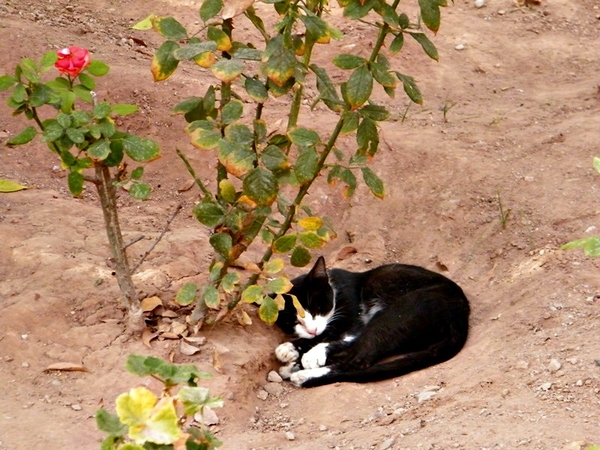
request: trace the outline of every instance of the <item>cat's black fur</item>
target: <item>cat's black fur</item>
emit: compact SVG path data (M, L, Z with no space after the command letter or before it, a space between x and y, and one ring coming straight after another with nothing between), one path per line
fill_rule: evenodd
M468 300L459 286L444 276L417 266L398 264L384 265L362 273L356 273L340 269L327 270L322 256L310 272L292 280L293 288L289 293L296 296L308 314L304 319L299 316L290 296L286 296L285 308L280 312L277 323L283 331L298 338L291 342L280 345L276 351L277 358L288 365L279 370L285 378L290 378L297 386L310 387L337 382L371 382L399 376L449 360L461 350L468 337L470 307ZM303 326L306 318L329 317L323 329L318 331L311 320ZM321 320L321 329L326 321Z

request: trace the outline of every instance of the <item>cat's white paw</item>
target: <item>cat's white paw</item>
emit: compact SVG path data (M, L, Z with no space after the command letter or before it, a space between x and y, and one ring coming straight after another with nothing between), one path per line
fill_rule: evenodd
M280 362L285 363L293 363L297 361L299 357L299 354L294 345L290 341L285 343L281 344L276 348L275 353L276 357Z
M325 343L320 343L315 346L302 356L302 367L305 369L314 369L319 368L325 366L327 358L327 348L329 344Z
M329 373L331 369L327 367L320 367L320 368L300 370L291 374L290 381L298 387L302 387L303 384L307 381L314 378L321 377Z
M301 369L299 365L294 362L292 362L287 365L281 366L278 371L280 376L285 380L289 380L291 378L292 374L300 370Z

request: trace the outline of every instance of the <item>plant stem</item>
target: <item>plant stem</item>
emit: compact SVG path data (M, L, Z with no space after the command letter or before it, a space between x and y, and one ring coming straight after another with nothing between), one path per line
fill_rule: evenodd
M121 301L128 311L128 329L130 333L135 334L141 333L144 327L142 312L140 306L139 298L132 280L130 268L124 244L119 222L116 201L116 194L109 168L104 165L96 165L95 169L97 178L100 182L96 185L100 199L111 253L116 265L115 271L121 294Z
M195 182L202 192L205 197L212 199L213 197L211 191L206 187L202 181L197 175L186 156L178 149L176 149L176 153L182 160L188 171L193 178Z

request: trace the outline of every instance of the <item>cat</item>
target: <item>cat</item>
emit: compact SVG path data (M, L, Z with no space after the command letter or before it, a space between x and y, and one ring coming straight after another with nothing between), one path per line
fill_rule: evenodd
M280 312L276 323L287 335L293 335L296 339L279 345L275 351L276 358L284 364L279 370L281 377L300 387L313 387L338 382L373 382L396 377L449 360L462 349L468 337L470 306L466 296L458 285L442 275L417 266L398 264L383 265L364 272L352 272L341 269L327 270L324 258L320 256L309 272L292 280L293 287L285 297L285 306ZM292 295L296 296L303 308L295 308Z

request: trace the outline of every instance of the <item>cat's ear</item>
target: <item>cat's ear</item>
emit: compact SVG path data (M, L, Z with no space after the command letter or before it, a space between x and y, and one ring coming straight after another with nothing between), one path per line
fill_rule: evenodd
M323 256L320 256L317 260L315 264L309 273L309 277L312 279L316 279L321 278L328 279L327 271L325 263Z

